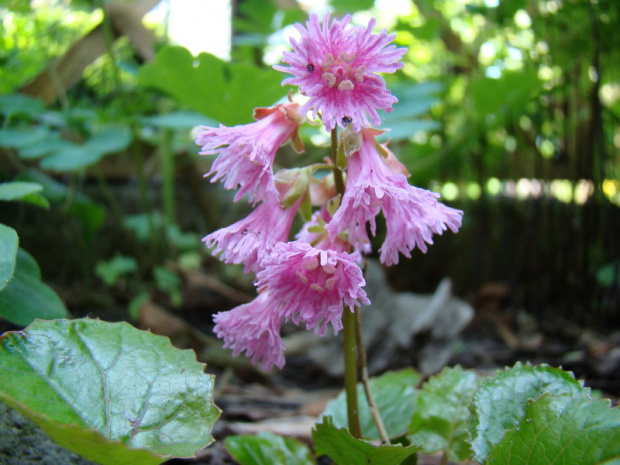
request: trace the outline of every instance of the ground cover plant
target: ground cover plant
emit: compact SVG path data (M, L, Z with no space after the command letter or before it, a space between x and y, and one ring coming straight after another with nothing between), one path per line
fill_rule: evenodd
M286 323L325 337L327 332L343 333L344 391L328 404L312 429L312 445L274 434L230 435L222 440L230 455L240 464L313 464L325 459L341 464L414 464L425 454L435 454L439 463L620 464L620 411L569 372L543 364L518 363L487 375L455 365L427 378L411 368L368 377L360 308L370 305L364 274L369 256L392 268L444 244L437 238L464 232L469 211L440 201L439 193L409 184L413 167L406 161L412 134L433 129L432 121L417 118L433 104L437 84L409 85L403 75L388 82L392 74L405 73L412 45L376 26L376 20L356 21L349 14L302 15L295 9L282 21L294 24L297 35L272 69L242 60L230 63L203 53L196 58L179 46L165 47L135 74L143 89L158 89L179 105L179 111L157 116L151 101L135 89L124 90L119 101L130 102L146 114L131 114L114 107L101 114L64 108L46 111L43 101L17 93L0 97L3 124L0 141L16 175L0 185L0 200L17 210L23 202L35 209L49 209L60 203L81 233L75 248L85 251L92 247L106 215L100 202L64 183L61 174L77 177L90 170L104 194L115 220L133 238L107 260L90 260L88 265L104 285L123 296L129 320L139 321L157 301L174 308L184 303L183 284L197 273L203 259L197 234L179 227L176 174L188 165L191 179L199 165L175 155L191 143L185 129L196 125L194 150L210 160L207 176L234 194L221 201L236 217L227 225L208 204L201 209L210 227L202 242L216 258L235 269L237 283L252 283L256 297L213 315L213 331L221 342L188 328L191 337L232 350L233 356L273 372L284 368L287 354L280 327ZM0 336L0 399L34 421L57 443L99 464L154 464L177 458L189 459L211 443L221 410L214 404L215 375L205 373L205 363L219 360L173 347L169 339L124 322L71 317L65 301L42 280L42 266L19 243L29 232L8 215L7 224L0 224L0 316L16 327ZM150 204L148 179L141 170L135 182L147 211L126 215L100 168L109 155L130 151L137 166L143 166L146 143L154 144L161 174L161 213ZM516 81L510 73L494 82L487 76L469 87L480 117L472 123L488 131L486 145L512 124L500 108L502 104L518 106L541 85L540 78L524 70ZM591 257L611 259L610 264L589 267L605 296L598 302L605 313L613 310L618 281L617 258L603 254L610 238L591 247ZM612 160L600 160L597 189L606 195L605 212L613 211L616 193L606 173L617 169ZM245 3L246 30L273 27L262 5ZM111 33L116 10L108 8L101 24L109 58L115 62ZM611 18L604 2L590 11L606 25ZM219 281L210 287L235 299L239 295ZM425 1L416 6L432 18ZM613 120L618 98L608 106ZM502 8L497 9L499 25L506 12ZM450 198L450 188L434 185ZM178 81L191 82L192 93Z

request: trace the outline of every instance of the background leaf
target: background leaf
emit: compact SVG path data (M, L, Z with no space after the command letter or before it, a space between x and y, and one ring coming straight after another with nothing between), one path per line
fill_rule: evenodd
M51 131L47 128L42 126L32 126L34 127L22 128L9 128L0 130L0 146L4 146L16 149L20 149L34 143L39 142L49 137Z
M470 415L468 407L478 386L478 378L474 372L464 370L459 366L452 368L446 368L439 374L429 379L422 388L416 401L415 412L411 422L409 440L414 444L422 446L422 451L428 453L434 453L438 451L445 451L450 459L459 462L469 457L471 453L469 448L466 424Z
M0 183L0 201L21 201L35 204L36 205L44 207L49 207L49 203L46 198L38 193L43 190L43 186L37 183L14 181L16 182Z
M545 393L556 395L567 394L574 397L590 397L590 390L577 381L571 373L544 365L534 366L517 363L514 367L498 372L496 376L483 384L474 397L472 416L469 431L474 459L482 464L486 459L493 445L502 440L508 430L512 429L524 418L527 402L531 399L536 399Z
M0 316L13 323L22 326L28 325L37 318L48 319L63 318L67 317L67 311L65 305L59 297L51 288L41 281L40 269L34 258L23 249L19 249L16 258L15 273L4 289L0 290Z
M106 155L119 152L127 148L132 140L131 130L125 126L111 126L104 129L81 145L74 145L70 147L60 146L58 150L45 157L41 162L41 168L59 172L74 172L92 165L98 162Z
M388 372L378 377L374 377L370 379L371 389L389 437L393 438L406 434L414 411L417 394L415 387L421 380L422 376L410 368L395 372ZM378 439L379 435L369 410L361 383L358 387L358 399L360 422L363 438ZM334 424L338 427L347 427L346 398L343 390L334 400L330 401L322 415L332 417Z
M141 85L154 88L169 94L180 103L226 125L231 125L252 122L253 108L272 104L284 96L286 91L280 85L282 78L281 74L271 69L263 69L252 64L243 62L230 64L210 54L202 53L195 57L185 48L176 46L163 48L158 54L154 62L147 64L140 69L139 78Z
M15 270L16 258L19 240L15 230L0 223L0 290L4 289L13 276Z
M219 409L212 404L214 377L203 373L204 364L197 363L194 352L172 348L169 339L136 329L127 323L111 323L87 319L83 320L36 321L23 331L6 333L0 341L0 369L11 376L0 377L0 398L35 421L57 442L91 460L104 464L156 464L171 456L190 457L199 449L212 442L211 430L219 415Z
M574 398L566 395L555 397L545 393L540 399L528 402L525 414L516 428L507 432L503 439L493 447L487 462L496 465L508 465L516 463L527 465L546 465L550 463L557 465L596 465L600 464L613 465L620 465L620 408L610 408L610 400L590 400L585 397Z
M105 218L106 212L105 208L90 197L78 191L75 191L46 174L36 169L29 169L19 174L19 179L39 183L44 187L43 194L50 202L63 205L66 210L80 221L86 239L91 239L96 231L101 227Z
M230 436L226 438L225 443L227 449L234 459L242 465L312 465L316 464L308 447L298 440L282 437L269 432L261 432L256 435Z
M338 464L357 465L398 465L407 458L420 450L414 446L403 447L399 445L389 445L375 446L366 441L354 438L346 428L339 428L335 427L330 417L324 417L322 423L316 425L312 435L317 456L327 455Z

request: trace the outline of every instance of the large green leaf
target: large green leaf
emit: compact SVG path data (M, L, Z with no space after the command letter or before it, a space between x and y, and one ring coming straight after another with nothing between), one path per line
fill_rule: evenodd
M0 291L4 289L13 276L15 270L16 258L19 241L16 231L10 227L0 224Z
M49 203L46 198L42 196L39 192L43 190L43 186L36 183L13 181L15 182L0 183L0 201L21 201L35 204L36 205L44 207L49 207Z
M309 448L303 443L297 440L288 438L284 438L269 432L261 432L256 435L230 436L226 438L225 442L226 448L235 460L242 465L313 465L316 463L312 458Z
M59 444L103 465L143 465L158 464L170 457L189 457L213 441L210 432L219 415L219 409L212 404L214 377L203 373L204 365L197 362L192 351L174 349L167 338L136 329L127 323L113 323L87 319L73 320L36 321L23 331L6 333L0 341L0 398L36 422Z
M446 368L438 375L431 378L422 388L416 402L416 408L411 422L409 439L414 444L422 446L422 451L428 453L434 453L438 451L445 451L451 460L461 462L470 456L466 423L470 416L468 407L478 386L478 378L474 372L464 370L460 367Z
M503 439L493 447L486 463L496 465L511 465L516 463L526 465L576 465L620 465L620 408L610 408L609 400L591 400L584 397L575 398L565 395L555 397L545 393L540 399L528 402L524 416L517 427L507 432Z
M202 53L195 57L185 48L176 46L163 48L157 55L154 62L146 64L140 69L139 78L141 85L154 88L169 94L180 103L226 125L233 125L252 121L252 114L255 107L270 105L282 97L285 92L281 87L282 74L270 69L260 68L252 64L243 62L230 64L210 54Z
M485 461L493 445L501 441L507 431L515 428L524 417L527 403L530 399L536 399L545 393L556 395L567 394L574 397L589 397L591 391L574 378L573 374L562 370L544 365L539 366L525 365L518 363L513 367L497 373L495 377L484 383L475 395L472 405L473 409L469 428L470 440L475 460L481 463Z
M0 292L0 316L13 323L23 326L27 325L37 318L46 319L64 318L68 315L65 305L55 292L48 286L42 282L39 268L32 256L22 249L18 249L14 276Z
M364 440L354 438L346 428L337 428L333 423L331 417L324 417L322 423L316 425L312 435L315 446L315 451L318 456L327 455L338 464L345 465L399 465L404 460L420 450L414 446L403 447L399 445L388 445L376 446Z
M421 375L409 368L395 372L388 372L378 377L371 378L370 382L371 390L389 437L394 438L406 434L414 411L417 394L415 387L421 380ZM369 410L361 383L358 387L358 399L360 422L363 437L371 439L379 439L379 435ZM339 427L346 427L348 424L345 392L343 391L334 400L330 401L322 415L332 417L335 425Z

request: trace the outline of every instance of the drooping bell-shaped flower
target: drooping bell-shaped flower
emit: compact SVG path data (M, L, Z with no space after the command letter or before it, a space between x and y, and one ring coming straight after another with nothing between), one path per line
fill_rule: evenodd
M206 176L213 176L212 182L222 180L226 189L239 189L234 198L236 202L248 193L250 203L255 203L267 197L276 195L273 174L273 164L278 148L289 140L293 140L293 146L298 152L303 151L303 144L298 134L298 129L303 120L299 112L299 105L295 103L287 103L268 108L257 108L254 113L256 122L244 125L229 127L221 125L217 128L201 126L195 143L202 146L200 154L219 154Z
M221 312L214 315L215 326L214 331L219 339L224 339L224 348L229 348L233 350L233 356L237 356L244 351L246 356L252 357L252 363L256 364L262 359L263 366L267 370L271 369L274 365L281 369L284 365L284 345L280 336L281 316L274 312L274 305L272 297L269 292L262 292L251 302L237 307L229 311Z
M269 292L274 311L287 320L291 320L296 324L305 324L307 329L321 336L325 334L328 323L332 325L336 334L342 327L342 314L345 306L351 308L370 304L363 287L365 283L361 269L356 263L358 255L332 249L318 249L305 242L296 241L285 243L278 243L270 254L263 255L260 265L261 271L258 272L256 286L261 292Z
M345 193L340 206L326 228L332 238L342 233L347 233L349 242L359 250L363 250L369 243L367 225L374 236L376 232L376 216L382 211L386 221L386 237L380 249L380 261L388 266L398 263L399 253L411 258L410 252L417 246L423 253L427 251L427 243L432 245L432 234L440 234L449 227L455 233L461 225L462 211L448 207L437 201L438 194L409 185L406 178L392 162L386 162L378 148L374 137L378 131L363 128L361 148L347 159L348 167L348 174Z
M209 248L216 246L212 255L220 254L219 258L226 263L233 264L245 264L245 273L258 271L258 264L260 256L264 253L269 253L278 242L287 241L291 227L298 209L299 202L292 206L285 209L281 207L278 197L271 196L258 205L247 217L227 227L218 230L206 236L203 240Z
M302 37L299 42L291 38L292 52L284 52L283 61L291 66L273 66L277 70L294 75L283 80L283 85L289 84L299 87L299 91L310 98L300 109L301 115L312 109L314 119L320 111L324 127L329 131L337 125L344 127L351 123L355 130L369 126L368 117L374 126L379 126L381 122L377 109L388 112L392 110L392 105L398 100L387 90L384 79L375 73L392 73L404 65L399 61L407 49L389 45L396 35L388 35L385 31L371 33L376 21L371 20L366 28L358 26L347 27L351 19L348 14L341 20L333 20L330 25L330 15L325 15L322 25L317 15L312 14L304 27L300 24L295 24Z

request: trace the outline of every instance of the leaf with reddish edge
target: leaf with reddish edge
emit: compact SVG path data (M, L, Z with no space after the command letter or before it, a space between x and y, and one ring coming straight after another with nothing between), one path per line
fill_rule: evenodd
M90 460L106 465L156 465L171 457L190 457L213 441L210 432L221 411L212 403L214 377L203 372L204 365L196 361L193 351L175 349L167 338L136 329L127 323L107 323L96 319L37 321L22 331L5 333L0 340L0 398L40 425L55 441Z

